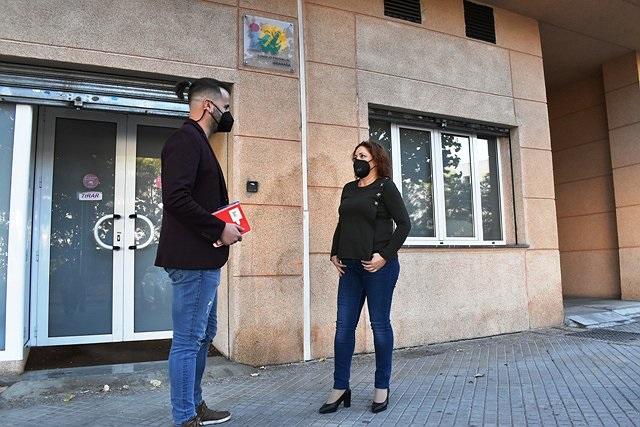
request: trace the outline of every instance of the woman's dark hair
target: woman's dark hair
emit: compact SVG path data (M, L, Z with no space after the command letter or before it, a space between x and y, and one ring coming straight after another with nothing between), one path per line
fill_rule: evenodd
M359 147L364 147L370 152L372 159L376 164L378 171L378 177L384 177L391 178L392 169L391 165L391 161L388 154L386 149L381 145L374 141L363 141L356 146L352 154L352 158L355 158L356 152Z
M221 88L225 87L217 80L210 78L201 78L193 81L183 80L177 83L175 87L175 95L181 100L185 100L185 92L187 92L187 100L190 102L194 98L204 95L217 99L221 97Z

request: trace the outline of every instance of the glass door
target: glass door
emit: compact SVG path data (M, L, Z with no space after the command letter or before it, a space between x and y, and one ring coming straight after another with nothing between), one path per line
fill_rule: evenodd
M127 215L125 228L126 240L124 306L124 340L131 340L171 338L171 282L164 270L154 266L162 217L162 209L160 155L164 142L181 124L182 120L131 116L128 119L127 144L127 184L126 207Z
M167 338L171 337L171 291L169 279L163 269L154 266L162 215L160 168L160 152L165 141L181 124L181 120L59 109L44 109L38 158L39 224L36 254L37 269L36 345L56 345Z
M39 203L40 219L36 257L38 263L37 284L37 345L50 345L113 341L119 338L122 322L122 273L124 220L125 116L113 114L68 110L45 109L40 128L44 129L38 160Z

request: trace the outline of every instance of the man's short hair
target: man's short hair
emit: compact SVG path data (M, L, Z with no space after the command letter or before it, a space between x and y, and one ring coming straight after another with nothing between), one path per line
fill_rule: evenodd
M194 99L204 97L210 97L213 99L219 99L223 96L221 90L226 88L217 80L210 78L201 78L193 81L183 80L176 84L175 89L176 96L181 100L185 100L185 91L187 95L186 99L190 102Z

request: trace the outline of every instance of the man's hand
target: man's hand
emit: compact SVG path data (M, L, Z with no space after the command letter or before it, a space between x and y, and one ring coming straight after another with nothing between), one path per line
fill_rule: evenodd
M227 223L223 231L219 241L224 245L229 246L233 245L237 242L242 240L241 232L245 230L242 227L232 223Z
M374 253L372 258L371 261L362 261L362 265L363 265L365 270L369 272L376 272L382 268L386 264L386 260L379 254L378 253Z

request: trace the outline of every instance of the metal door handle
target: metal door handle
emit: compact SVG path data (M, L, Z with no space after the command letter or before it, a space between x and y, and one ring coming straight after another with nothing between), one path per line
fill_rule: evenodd
M97 244L101 247L108 250L114 250L116 251L121 249L121 246L116 246L108 245L101 240L99 236L99 228L101 224L105 221L109 219L118 219L123 218L118 214L108 214L100 218L96 223L93 230L94 234L94 238Z
M149 228L149 236L147 240L143 243L139 245L135 245L129 246L129 249L132 250L144 249L151 244L154 238L155 234L155 227L150 219L144 215L138 214L132 214L128 217L134 220L138 218L146 222Z

